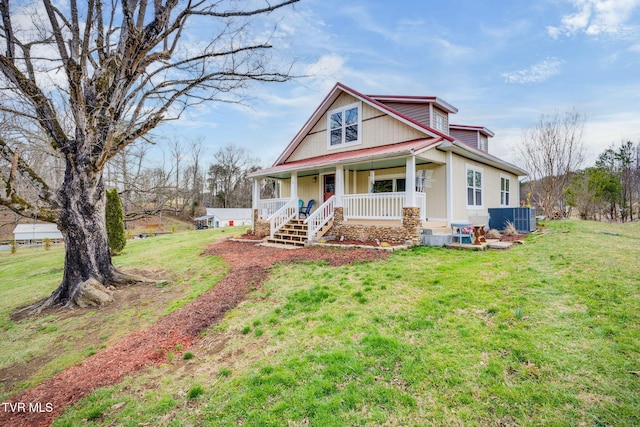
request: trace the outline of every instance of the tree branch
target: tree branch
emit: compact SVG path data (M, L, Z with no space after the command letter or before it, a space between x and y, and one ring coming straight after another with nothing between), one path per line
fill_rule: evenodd
M4 140L0 137L0 158L12 164L8 178L3 173L0 176L4 184L4 194L0 191L0 205L6 206L13 211L22 216L32 216L36 214L40 217L51 222L55 222L56 217L55 202L52 194L46 182L32 169L28 166L20 156L20 149L12 150ZM18 176L22 177L32 187L37 191L38 198L50 206L47 208L43 208L36 205L19 196L17 190L16 180Z

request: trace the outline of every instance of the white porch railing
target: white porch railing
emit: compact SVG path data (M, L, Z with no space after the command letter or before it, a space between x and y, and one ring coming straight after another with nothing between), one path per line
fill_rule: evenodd
M275 212L269 217L270 225L270 237L273 238L275 233L281 229L285 224L298 214L299 207L298 204L298 198L290 198L288 202Z
M377 193L355 194L343 195L344 219L371 219L394 220L402 220L402 209L405 205L406 197L406 192L391 192L387 193ZM426 208L426 194L419 192L415 193L417 205L420 207L420 214L421 218L425 218Z
M262 199L257 201L258 217L261 219L267 219L291 200L291 198L280 198L276 199Z
M308 225L307 238L309 240L313 239L318 231L333 218L334 214L335 201L336 197L332 196L320 206L310 215L305 219L304 223Z

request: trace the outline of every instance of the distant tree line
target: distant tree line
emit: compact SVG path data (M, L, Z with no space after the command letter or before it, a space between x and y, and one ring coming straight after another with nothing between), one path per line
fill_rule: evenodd
M120 152L106 167L105 178L107 187L117 189L121 199L126 220L132 220L148 216L167 214L187 219L202 215L207 207L236 208L250 208L253 182L247 175L261 167L258 160L250 155L246 149L231 144L220 148L212 155L206 156L202 139L197 139L186 143L177 141L169 144L168 150L155 149L152 156L162 158L150 167L151 145L139 145L128 147ZM262 197L273 197L273 186L271 182L262 181Z
M535 125L523 131L522 141L519 147L519 158L522 165L529 173L529 179L523 184L521 194L527 194L527 200L520 201L524 205L533 205L542 210L546 218L553 219L569 216L574 208L581 219L605 221L632 221L640 217L640 144L629 141L622 143L618 146L611 146L598 156L595 166L582 168L585 156L584 135L585 116L573 110L561 113L542 115Z
M593 220L621 222L637 220L640 216L640 144L627 141L616 147L612 145L600 154L594 166L580 170L573 174L565 193L566 204L576 209L580 218Z

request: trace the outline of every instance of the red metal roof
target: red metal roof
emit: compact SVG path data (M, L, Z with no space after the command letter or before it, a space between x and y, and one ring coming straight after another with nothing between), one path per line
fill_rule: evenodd
M375 158L391 156L418 152L441 142L444 138L427 138L399 143L356 150L352 150L289 162L255 172L261 176L282 172L306 169L339 163L350 163Z
M455 139L451 136L443 133L413 119L403 114L381 102L367 95L361 93L343 84L338 82L325 98L305 124L275 162L274 166L285 164L287 159L301 142L310 130L325 112L329 106L338 96L342 92L347 93L380 110L381 110L415 128L425 132L427 135L431 135L436 138L439 137L451 141Z

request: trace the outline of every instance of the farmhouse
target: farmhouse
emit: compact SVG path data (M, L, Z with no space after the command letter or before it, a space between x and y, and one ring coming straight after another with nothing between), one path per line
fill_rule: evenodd
M248 208L206 208L206 215L196 218L196 228L214 228L232 226L237 226L252 225L252 211Z
M46 223L48 224L18 224L13 232L15 241L22 242L40 242L45 239L56 240L62 240L63 237L56 224Z
M254 233L270 236L273 241L301 244L327 233L351 239L419 243L423 229L444 229L452 224L468 222L473 217L488 218L488 208L517 207L519 202L519 180L527 172L488 153L489 141L495 134L486 127L452 124L457 108L440 98L432 96L409 96L365 95L338 82L271 167L254 172L253 201ZM260 184L263 179L276 179L277 198L260 199ZM309 215L299 215L312 200Z

